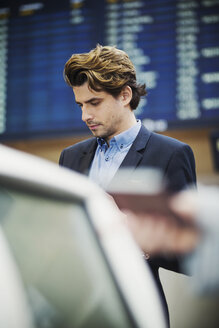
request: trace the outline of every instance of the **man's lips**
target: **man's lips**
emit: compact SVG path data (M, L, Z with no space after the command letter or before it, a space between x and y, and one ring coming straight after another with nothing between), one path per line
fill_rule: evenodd
M94 130L97 128L99 128L97 127L101 124L92 124L88 125L89 129Z

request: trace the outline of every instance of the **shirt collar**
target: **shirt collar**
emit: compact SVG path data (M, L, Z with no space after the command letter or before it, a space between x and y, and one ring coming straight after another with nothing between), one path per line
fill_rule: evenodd
M125 131L117 135L110 140L110 145L116 144L119 149L122 150L122 149L127 147L131 144L132 144L136 137L141 127L141 121L138 119L135 125L132 126L132 127ZM106 147L106 141L102 138L97 138L98 145L102 148L102 149Z

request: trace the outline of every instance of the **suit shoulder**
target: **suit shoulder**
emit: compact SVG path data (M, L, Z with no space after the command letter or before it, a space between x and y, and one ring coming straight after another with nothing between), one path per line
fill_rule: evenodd
M164 147L169 149L174 150L186 148L190 148L191 147L187 144L174 138L164 135L162 135L158 133L152 132L151 134L150 141L155 144L160 145L160 147Z
M96 142L96 138L91 138L89 139L88 139L81 141L62 150L59 160L59 165L62 166L70 167L74 167L78 165L79 158L80 158L82 154L86 154L89 150L94 149L95 149Z
M144 140L147 140L147 147L152 148L157 152L157 151L162 150L168 150L168 152L172 152L178 149L178 150L183 149L188 149L191 147L190 146L176 139L159 133L153 132L149 130L144 126L142 126L141 130L139 135L141 139L144 138Z
M62 152L69 153L75 152L79 151L82 152L88 149L93 145L95 144L96 140L96 138L88 138L90 139L83 140L77 143L67 147L65 149L64 148Z
M189 145L171 137L163 135L156 133L151 133L150 139L148 145L147 158L149 158L148 162L153 166L159 167L163 170L168 182L168 189L174 191L180 190L191 184L196 183L195 158L192 150Z

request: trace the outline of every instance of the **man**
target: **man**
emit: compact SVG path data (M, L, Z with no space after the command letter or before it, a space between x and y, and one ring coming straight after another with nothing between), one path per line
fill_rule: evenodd
M174 139L148 131L135 117L134 112L138 105L141 97L146 94L145 85L137 84L135 68L126 53L114 47L96 45L98 46L88 53L74 55L67 61L64 71L64 75L67 82L73 89L75 100L81 108L82 114L82 119L87 125L95 137L81 142L62 151L60 158L60 165L85 174L105 189L116 176L118 169L126 167L138 168L143 167L156 167L162 170L165 178L168 183L168 189L172 191L180 190L196 182L195 163L193 153L189 146ZM167 307L158 273L159 266L178 271L178 261L162 258L150 258L149 262L167 311Z

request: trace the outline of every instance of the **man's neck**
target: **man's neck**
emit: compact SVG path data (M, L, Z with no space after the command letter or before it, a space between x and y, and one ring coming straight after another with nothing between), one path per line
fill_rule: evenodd
M116 134L109 138L103 138L109 147L109 145L111 140L115 137L127 131L137 124L137 121L134 115L134 120L128 122L130 123L128 124L122 129L116 133Z

